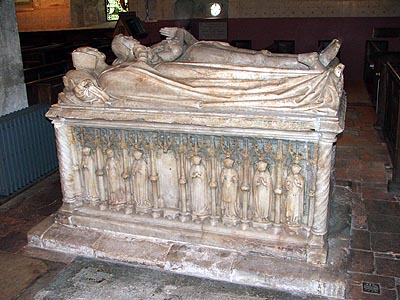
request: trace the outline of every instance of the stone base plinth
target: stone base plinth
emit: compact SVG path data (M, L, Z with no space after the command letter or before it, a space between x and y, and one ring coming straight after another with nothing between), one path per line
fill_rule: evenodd
M348 238L329 238L329 256L327 265L313 265L301 260L280 258L264 253L247 250L237 251L220 247L214 247L186 242L178 242L170 240L168 235L162 238L140 236L136 234L121 233L128 230L121 229L116 223L109 223L108 229L94 229L93 222L90 229L84 226L69 226L62 224L55 220L55 215L49 217L30 231L28 236L31 256L36 247L44 249L95 258L119 261L136 265L141 265L188 275L262 287L286 291L297 294L311 294L340 299L345 299L345 276L346 252L342 249L348 247ZM84 224L85 217L82 212L80 217L74 216L72 222Z

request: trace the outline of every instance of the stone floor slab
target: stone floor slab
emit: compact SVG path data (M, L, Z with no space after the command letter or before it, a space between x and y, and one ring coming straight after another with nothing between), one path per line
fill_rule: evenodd
M252 255L252 253L238 255L238 253L210 247L187 244L172 244L170 248L156 240L150 239L146 240L120 235L115 236L111 239L105 234L101 234L96 240L89 238L85 240L80 237L89 237L93 234L90 229L79 228L79 237L76 237L76 228L69 228L58 224L54 224L45 230L46 234L42 235L35 231L39 236L43 236L41 246L51 250L63 251L94 258L106 258L118 261L133 263L135 265L141 264L162 270L166 270L236 283L240 283L268 288L274 288L292 293L303 294L307 293L319 296L343 299L345 294L345 274L334 266L314 266L305 262L269 257L263 257L260 261L259 255ZM72 247L67 244L77 238L79 239L80 247ZM210 264L210 260L216 262ZM147 252L149 257L145 258Z
M369 251L368 251L351 250L351 258L350 271L354 272L371 273L374 271L374 261L373 252Z
M371 235L371 240L372 250L378 252L390 252L400 254L400 234L389 233L373 232Z
M396 276L396 277L400 275L400 260L396 259L390 259L377 257L376 259L375 257L376 270L376 274L382 275L385 276Z
M388 277L376 275L367 274L363 273L352 273L349 279L349 283L355 285L360 285L364 282L374 283L379 284L382 288L389 289L394 289L395 287L395 279L392 277Z
M363 290L362 285L354 285L350 284L349 291L347 299L350 300L397 300L397 294L395 290L390 290L382 288L380 289L380 293L378 294L367 293L363 292Z
M379 232L396 233L400 233L400 216L380 215L378 214L368 215L368 221L371 232Z
M358 230L354 229L352 230L351 239L351 245L352 249L371 250L370 232L366 230Z
M1 268L0 277L0 299L5 300L11 300L16 298L19 294L36 280L40 276L48 271L47 265L42 261L37 259L26 257L20 255L3 252L0 252L0 264Z
M58 275L56 280L35 295L34 300L60 300L91 299L104 300L108 299L119 300L177 300L182 299L191 300L290 300L310 299L308 300L327 299L322 297L300 296L248 286L210 280L141 268L101 261L79 258Z

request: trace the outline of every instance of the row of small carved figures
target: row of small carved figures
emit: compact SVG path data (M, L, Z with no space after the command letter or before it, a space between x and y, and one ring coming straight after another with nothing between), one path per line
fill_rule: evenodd
M212 215L216 216L217 201L224 218L237 219L247 214L247 210L251 205L255 221L263 222L276 221L274 214L276 197L274 193L282 187L277 187L268 169L268 164L263 161L259 161L252 177L251 184L252 195L249 199L251 203L240 204L239 189L246 190L244 186L249 185L247 178L240 186L239 173L233 166L235 161L229 157L225 157L218 179L214 178L208 179L206 167L201 162L201 157L194 155L192 159L192 163L188 174L190 194L191 213L201 219L208 215L211 211ZM110 207L119 207L134 203L138 211L146 212L159 207L158 196L154 195L158 191L149 189L149 179L152 184L157 184L157 180L149 173L147 162L142 158L143 153L139 151L133 151L134 160L130 165L129 170L123 167L125 166L111 148L107 152L107 158L104 164L105 175L97 166L97 159L93 159L91 148L85 147L82 150L82 161L81 166L77 166L76 170L81 170L83 182L82 186L85 193L86 199L96 202L101 198L106 199ZM305 179L301 172L301 166L296 162L292 162L283 182L284 198L284 205L286 221L292 224L301 224L303 217L303 210L305 202ZM210 191L211 186L219 187L219 195L220 201L211 198ZM186 172L181 170L181 176L179 181L180 187L186 189ZM186 198L175 206L186 207ZM100 183L98 174L102 176L103 183ZM79 171L75 179L80 178ZM185 208L184 213L189 209Z
M184 153L190 156L201 154L206 157L210 157L223 156L230 157L235 155L244 158L251 158L254 160L265 160L272 156L278 159L280 159L288 154L297 162L303 159L316 161L318 154L318 143L313 143L266 139L255 139L235 137L213 136L156 132L145 132L129 130L108 129L100 128L74 127L73 133L74 143L78 143L83 147L96 148L100 147L105 154L108 149L121 150L119 149L141 150L141 151L161 149L165 154L170 150L177 154Z

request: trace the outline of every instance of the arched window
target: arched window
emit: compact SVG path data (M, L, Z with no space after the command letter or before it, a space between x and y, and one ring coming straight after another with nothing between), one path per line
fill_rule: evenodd
M128 4L128 0L106 0L106 20L109 21L114 21L119 19L119 15L118 17L119 12L128 12L129 10Z

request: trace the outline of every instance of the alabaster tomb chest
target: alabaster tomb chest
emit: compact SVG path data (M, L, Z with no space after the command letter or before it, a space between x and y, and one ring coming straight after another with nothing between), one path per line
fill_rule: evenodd
M118 37L112 47L118 58L113 65L105 65L103 54L92 48L79 48L73 54L75 70L68 71L64 79L65 89L47 115L54 125L56 136L64 204L56 214L55 223L68 228L74 228L163 242L167 241L246 253L250 252L320 264L326 264L328 212L333 175L336 136L344 129L345 97L343 89L343 66L334 58L339 46L336 40L321 54L280 55L236 48L220 42L200 42L181 37L177 28L175 36L158 47L148 48L129 38ZM180 56L171 58L167 55L180 50Z

